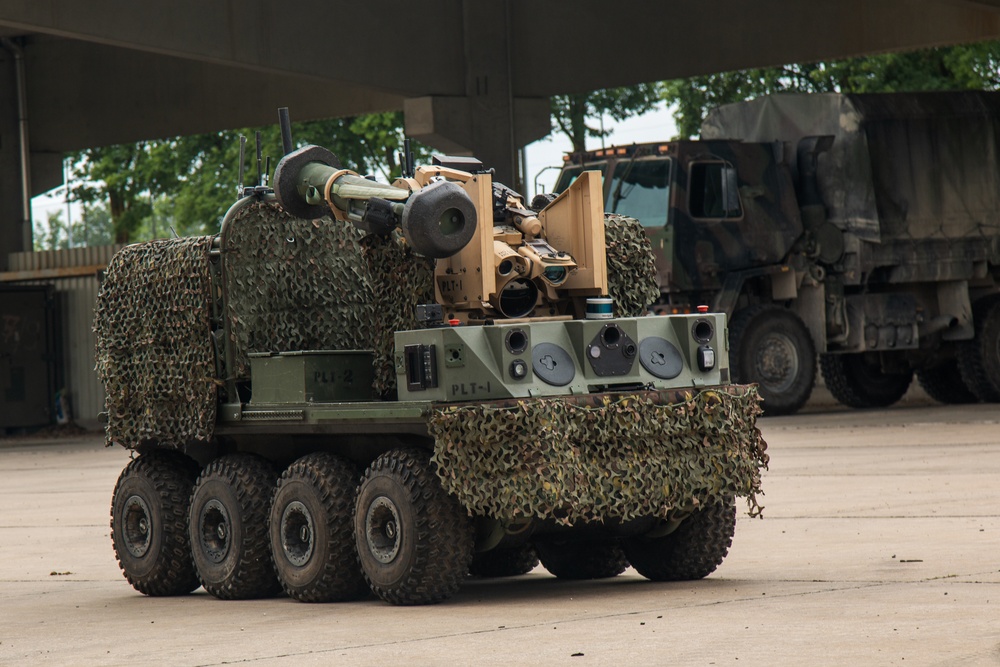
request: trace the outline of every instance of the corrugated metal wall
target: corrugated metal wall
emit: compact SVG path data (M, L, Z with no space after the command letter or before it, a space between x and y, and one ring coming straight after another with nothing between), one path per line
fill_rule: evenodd
M94 307L99 287L99 282L96 267L104 267L120 246L99 246L66 250L10 254L9 271L14 272L38 271L93 267L93 271L85 275L34 280L19 280L12 284L48 284L53 286L58 310L59 335L62 345L61 372L70 397L72 415L76 423L91 429L101 428L96 416L104 409L104 389L98 381L95 369L95 337L93 331Z
M9 257L9 271L22 271L60 269L101 265L106 266L115 252L123 246L114 244L113 246L99 246L75 248L66 250L59 250L11 253Z

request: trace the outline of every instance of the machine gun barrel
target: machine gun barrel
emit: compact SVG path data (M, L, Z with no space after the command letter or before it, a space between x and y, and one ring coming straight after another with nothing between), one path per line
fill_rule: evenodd
M305 219L314 219L328 213L340 220L348 221L366 233L386 235L399 227L416 252L434 258L449 257L459 252L473 238L477 223L476 207L462 186L456 183L442 180L414 190L378 183L341 168L335 154L318 146L306 146L285 155L278 163L274 178L275 194L279 202L289 213Z

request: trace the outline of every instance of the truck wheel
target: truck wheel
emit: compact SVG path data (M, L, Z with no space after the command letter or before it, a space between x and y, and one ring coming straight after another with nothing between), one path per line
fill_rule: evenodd
M567 541L545 541L536 543L535 547L542 565L554 576L564 579L581 580L611 578L621 574L628 566L628 561L617 541L595 542Z
M354 523L358 554L362 569L372 591L383 600L396 605L432 604L443 601L455 593L468 573L474 545L472 524L462 506L442 488L432 467L428 453L421 450L393 450L380 455L367 469L358 492Z
M734 497L725 501L708 504L683 521L677 529L665 536L651 539L638 537L625 540L623 544L624 551L634 569L646 578L656 581L672 581L695 580L708 576L721 564L728 552L736 527L736 510Z
M772 415L794 414L805 404L812 392L816 374L816 354L812 339L802 320L794 313L778 306L765 304L747 308L736 313L729 326L732 376L735 382L743 384L758 383L765 414Z
M960 374L967 387L981 402L1000 402L1000 294L979 301L972 307L975 323L975 336L973 340L964 342L959 345L957 357Z
M859 353L857 354L828 354L821 357L821 367L827 388L836 399L843 405L855 408L873 408L886 407L895 403L906 393L912 381L913 372L884 373L880 368L877 357Z
M357 599L368 593L368 587L359 567L354 536L353 514L355 495L359 473L353 464L332 454L323 452L307 455L297 460L281 474L271 506L269 519L271 551L279 581L290 598L306 602L331 602Z
M475 554L470 565L470 574L482 577L506 577L523 575L533 570L539 563L539 558L534 548L530 545L523 545L516 547L495 549L485 552Z
M114 490L111 509L111 536L116 557L125 577L136 590L150 596L186 595L200 586L191 557L187 526L188 503L199 467L193 460L179 452L170 450L158 450L144 454L133 460L122 471Z
M249 599L273 596L280 591L280 585L275 575L268 537L268 505L274 489L276 475L267 461L244 453L215 458L203 471L194 486L189 517L189 528L193 557L201 584L210 594L220 599Z
M949 360L943 364L930 368L924 368L916 370L916 376L921 386L930 397L942 403L949 404L967 404L977 402L977 397L964 383L955 360Z

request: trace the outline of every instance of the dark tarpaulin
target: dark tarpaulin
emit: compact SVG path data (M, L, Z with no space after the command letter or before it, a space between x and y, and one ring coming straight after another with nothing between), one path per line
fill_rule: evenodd
M974 92L868 94L864 95L822 94L782 94L720 107L709 114L702 127L703 139L733 139L756 142L785 141L785 156L794 166L796 145L803 137L833 135L833 147L819 158L818 180L831 222L869 241L1000 235L1000 164L998 160L1000 93Z

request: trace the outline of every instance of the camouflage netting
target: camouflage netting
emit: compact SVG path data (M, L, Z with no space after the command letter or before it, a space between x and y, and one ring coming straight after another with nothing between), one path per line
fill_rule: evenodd
M660 292L656 279L655 259L647 236L640 223L632 218L615 214L605 214L605 231L607 250L608 289L617 309L616 315L621 317L645 316L648 307L659 298Z
M212 435L215 421L216 395L214 356L210 335L210 284L208 255L212 237L164 240L128 246L117 253L108 266L96 306L95 319L97 373L106 390L106 406L109 416L106 431L107 444L117 443L132 449L147 441L180 448L192 441L207 441Z
M372 296L359 243L362 234L351 225L324 217L313 221L292 217L275 203L257 202L242 208L227 227L222 243L225 256L225 277L229 299L227 313L235 354L233 374L240 378L249 377L248 353L295 350L342 349L372 349Z
M368 267L372 287L375 317L373 317L374 362L374 388L377 395L387 397L396 389L396 374L393 357L395 332L419 328L415 315L415 306L434 302L434 263L431 259L415 254L397 232L388 237L368 236L361 241L362 252Z
M667 518L673 508L688 509L714 499L745 495L751 516L760 515L761 471L767 467L766 445L755 423L760 410L756 387L735 386L698 392L649 391L627 396L604 395L506 401L475 405L453 405L435 409L428 428L435 439L434 459L443 485L472 513L504 520L552 517L565 524L608 519L628 520L648 516Z

